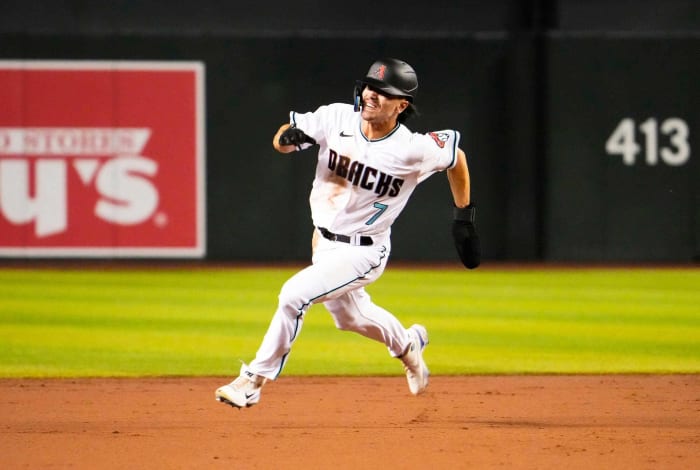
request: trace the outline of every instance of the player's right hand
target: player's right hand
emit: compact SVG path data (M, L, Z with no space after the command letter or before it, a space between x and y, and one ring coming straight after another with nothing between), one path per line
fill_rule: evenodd
M302 144L307 143L312 145L317 144L315 140L307 135L300 129L291 126L284 130L278 139L279 145L284 146L293 145L300 149Z

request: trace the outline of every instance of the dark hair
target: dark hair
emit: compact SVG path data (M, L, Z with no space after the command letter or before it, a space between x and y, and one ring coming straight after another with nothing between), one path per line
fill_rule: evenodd
M404 111L400 113L397 119L399 123L403 124L406 120L412 117L418 117L420 114L417 108L414 104L410 102Z

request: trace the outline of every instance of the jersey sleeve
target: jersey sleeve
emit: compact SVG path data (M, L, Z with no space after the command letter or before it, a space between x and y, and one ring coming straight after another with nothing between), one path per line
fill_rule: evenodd
M453 168L457 162L457 153L461 136L459 132L454 130L442 130L429 132L421 136L422 138L423 162L419 181L422 181L431 175L437 172Z
M290 124L300 129L315 140L318 144L324 144L330 128L341 119L340 115L348 105L336 104L321 106L312 112L300 113L293 111L290 112ZM302 149L308 148L312 145L307 143L302 145Z

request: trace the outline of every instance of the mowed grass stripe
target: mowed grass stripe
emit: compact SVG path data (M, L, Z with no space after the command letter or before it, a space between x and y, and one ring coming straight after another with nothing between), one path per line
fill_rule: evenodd
M426 353L433 374L506 373L692 372L700 371L700 270L691 269L483 269L475 270L406 269L390 266L383 277L368 289L376 302L394 313L407 325L417 321L428 326L432 342ZM240 360L251 360L275 309L280 286L296 269L284 268L118 269L100 270L0 269L0 377L42 376L236 375ZM305 325L284 374L380 375L402 373L399 362L389 357L383 345L336 329L322 306L315 306L307 313Z

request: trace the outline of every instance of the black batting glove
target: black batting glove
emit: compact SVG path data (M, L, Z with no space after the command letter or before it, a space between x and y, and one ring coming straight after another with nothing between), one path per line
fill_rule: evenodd
M475 206L472 204L464 208L454 207L453 212L452 234L457 252L460 259L466 268L473 269L479 266L481 261L481 249L479 236L476 231L475 220Z
M302 144L307 143L313 145L317 142L312 138L304 133L302 130L295 127L289 127L281 134L278 140L279 144L283 146L291 145L295 145L297 148L297 150L301 150Z

